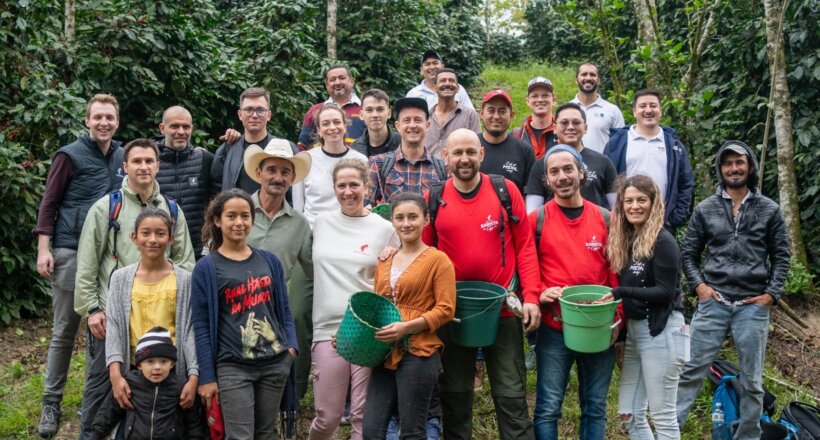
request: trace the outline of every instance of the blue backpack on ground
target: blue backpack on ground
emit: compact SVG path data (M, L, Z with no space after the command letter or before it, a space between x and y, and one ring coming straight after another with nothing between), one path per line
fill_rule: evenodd
M731 440L733 433L733 425L737 423L739 418L738 405L738 399L734 388L729 381L736 381L738 377L731 375L724 375L720 380L719 384L713 395L713 402L712 407L713 415L722 411L722 423L713 424L712 435L712 440Z

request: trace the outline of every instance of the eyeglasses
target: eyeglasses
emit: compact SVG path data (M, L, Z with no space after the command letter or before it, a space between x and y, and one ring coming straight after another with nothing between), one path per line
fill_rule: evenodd
M572 126L577 128L583 126L584 122L585 121L579 120L571 120L573 121L566 120L562 120L557 122L557 125L563 128L565 128L571 125Z
M262 117L266 115L269 110L270 109L259 107L255 108L249 107L247 107L240 110L243 112L244 116L251 116L255 113L257 116Z

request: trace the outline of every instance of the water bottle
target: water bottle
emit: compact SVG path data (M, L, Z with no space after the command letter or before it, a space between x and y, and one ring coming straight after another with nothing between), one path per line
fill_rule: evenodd
M725 420L722 406L723 405L719 402L715 404L715 408L712 414L712 440L725 440Z

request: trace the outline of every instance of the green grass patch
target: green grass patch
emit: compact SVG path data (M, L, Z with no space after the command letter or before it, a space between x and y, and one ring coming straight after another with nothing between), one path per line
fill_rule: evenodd
M16 362L0 366L0 439L38 439L36 428L40 415L44 376L44 365L40 368L32 370L29 366ZM72 360L61 409L63 414L62 421L78 419L77 414L82 398L83 372L85 359L84 355L74 355Z
M501 88L509 93L513 101L513 107L515 114L510 127L517 127L521 125L526 117L530 115L529 109L526 105L525 100L527 93L527 84L529 80L537 76L543 76L549 79L553 84L558 105L573 99L578 90L574 77L575 73L573 68L554 66L541 63L511 67L490 65L486 67L478 84L470 89L470 95L477 108L480 108L481 99L485 93L496 88Z

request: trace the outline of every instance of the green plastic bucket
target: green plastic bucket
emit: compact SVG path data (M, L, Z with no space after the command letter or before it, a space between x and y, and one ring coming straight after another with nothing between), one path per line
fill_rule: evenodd
M394 304L384 296L371 292L364 291L355 293L350 297L347 308L336 336L336 349L340 356L352 364L368 367L375 367L382 364L390 353L393 345L376 340L374 334L381 328L392 323L401 321L401 314Z
M559 298L565 345L572 350L584 353L596 353L606 350L610 345L613 326L613 319L620 300L601 304L583 304L599 299L612 290L610 287L595 285L580 285L564 288L562 296Z
M455 318L452 324L452 339L459 345L469 347L484 347L494 344L497 334L501 310L507 292L505 288L492 283L476 281L461 281L456 283L457 292Z

